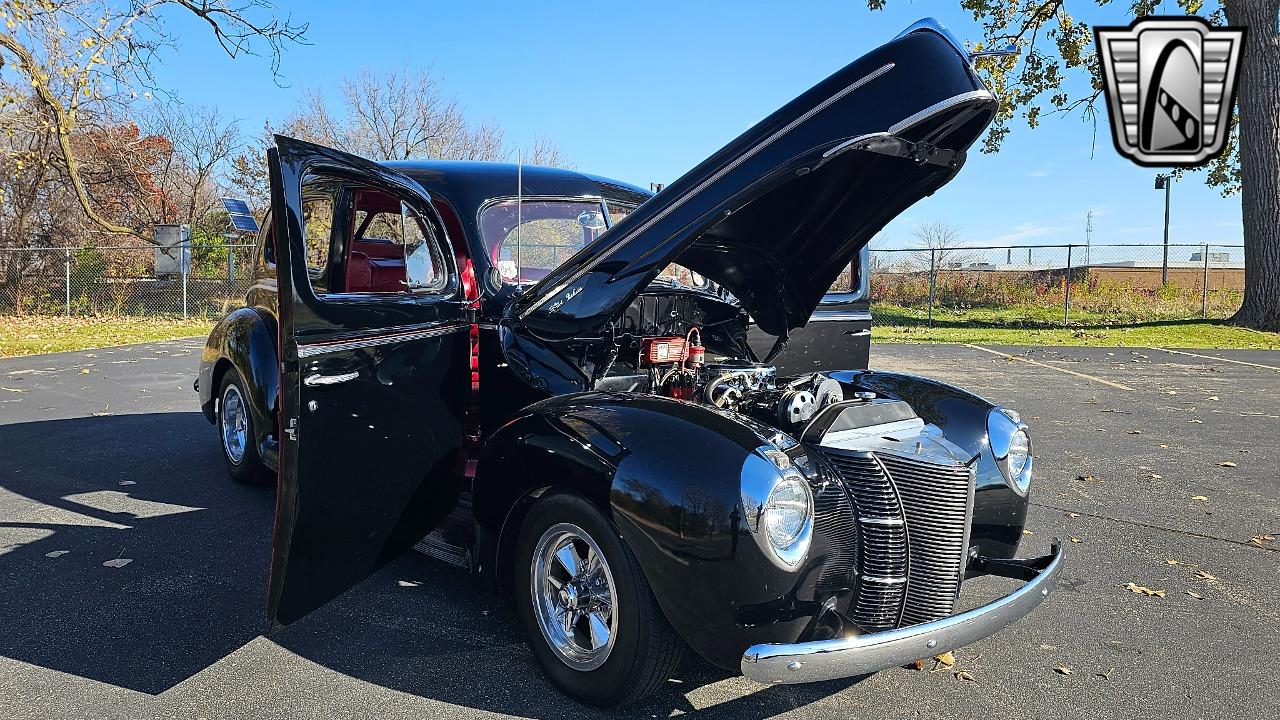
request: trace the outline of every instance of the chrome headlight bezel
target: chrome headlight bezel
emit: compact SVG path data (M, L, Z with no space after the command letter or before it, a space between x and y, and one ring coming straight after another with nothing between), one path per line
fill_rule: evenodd
M796 570L805 560L812 541L814 516L814 502L812 490L808 481L786 453L771 447L761 447L749 455L742 468L741 481L741 500L746 523L766 556L777 566L788 571ZM793 503L797 494L804 501L803 519L797 532L785 534L790 539L779 541L769 526L777 514L769 511L776 508L781 491L791 490Z
M1009 487L1020 496L1026 496L1031 482L1034 455L1031 434L1028 427L1016 412L1002 407L995 407L988 413L987 424L988 444L996 464ZM1025 453L1019 451L1019 447L1025 447Z

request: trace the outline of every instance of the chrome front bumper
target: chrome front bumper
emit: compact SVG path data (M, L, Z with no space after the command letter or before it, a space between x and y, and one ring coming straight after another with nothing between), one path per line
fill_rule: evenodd
M747 649L740 663L742 673L754 681L771 684L794 684L856 676L906 664L964 646L991 635L1018 620L1042 603L1056 585L1063 558L1061 543L1055 539L1049 555L1031 560L984 560L990 574L1029 580L1016 591L989 604L943 619L884 632L817 641L788 644L758 644Z

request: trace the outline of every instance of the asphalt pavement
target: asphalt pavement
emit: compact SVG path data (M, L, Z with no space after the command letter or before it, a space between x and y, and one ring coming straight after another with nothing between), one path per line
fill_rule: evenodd
M871 364L949 380L1021 412L1034 431L1037 472L1024 554L1041 554L1055 535L1066 540L1069 557L1059 591L1022 622L955 654L955 668L891 669L863 679L769 689L690 660L654 700L618 713L595 713L568 701L544 680L508 604L466 574L410 553L304 620L269 635L264 613L274 489L236 485L226 478L213 429L198 412L192 386L201 341L195 339L0 361L0 718L568 717L665 717L696 712L704 717L890 718L1271 717L1280 705L1274 657L1280 630L1280 540L1280 439L1280 353L1122 349L875 345ZM967 582L961 602L975 605L1008 589L1005 580Z

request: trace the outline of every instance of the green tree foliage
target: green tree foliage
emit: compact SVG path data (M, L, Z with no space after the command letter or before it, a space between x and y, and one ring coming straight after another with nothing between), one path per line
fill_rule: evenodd
M1094 44L1093 26L1071 13L1066 0L959 0L960 7L982 24L983 37L972 45L974 50L1017 44L1020 56L978 58L974 65L990 90L1000 99L1000 106L983 146L983 152L996 152L1019 120L1029 128L1036 128L1047 115L1077 115L1094 126L1095 149L1099 136L1106 143L1106 122L1103 91ZM1227 150L1205 169L1205 181L1226 196L1240 191L1237 115L1228 140ZM1207 8L1202 0L1176 0L1176 7L1184 13L1200 15L1219 25L1225 21L1222 7ZM1128 4L1129 13L1138 18L1172 8L1175 3L1156 0L1131 0ZM1086 75L1087 89L1067 89L1073 76ZM1088 8L1121 3L1114 0L1093 0L1087 3L1070 3ZM867 0L869 9L881 10L889 0Z
M1021 57L978 58L974 67L1001 103L982 150L995 152L1018 121L1034 129L1046 114L1079 114L1094 123L1096 148L1102 89L1092 27L1070 11L1074 9L1112 5L1125 6L1132 18L1160 13L1200 15L1213 23L1247 27L1249 34L1243 53L1236 108L1226 151L1204 169L1205 181L1226 195L1240 193L1244 232L1245 278L1244 301L1232 322L1258 329L1280 331L1280 147L1275 140L1280 131L1280 0L1224 0L1208 5L1202 0L1092 0L978 0L959 0L960 7L982 25L982 37L973 49L1019 45ZM866 0L871 11L882 9L889 0ZM1070 81L1083 75L1088 84Z

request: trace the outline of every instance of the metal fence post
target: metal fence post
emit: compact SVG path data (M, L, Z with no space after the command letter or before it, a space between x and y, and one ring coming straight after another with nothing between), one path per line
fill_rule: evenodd
M184 244L180 251L181 257L180 267L182 284L182 315L184 320L188 318L188 284L189 266L190 262L189 257L189 250L184 240Z
M1204 263L1203 264L1202 291L1202 319L1207 319L1207 303L1209 275L1209 245L1205 244L1202 251Z
M1072 265L1072 257L1073 245L1067 245L1067 257L1066 270L1064 278L1064 325L1069 323L1069 312L1071 285Z
M934 301L936 286L936 249L930 249L929 297L928 308L928 327L932 327Z
M71 251L69 247L64 247L64 272L65 294L65 310L68 317L71 315L71 292L70 283L71 261Z

